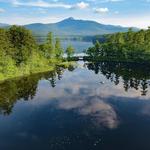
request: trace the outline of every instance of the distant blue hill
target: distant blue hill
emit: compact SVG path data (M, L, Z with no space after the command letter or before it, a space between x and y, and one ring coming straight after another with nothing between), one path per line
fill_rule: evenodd
M106 25L98 23L94 21L82 20L77 20L73 18L69 18L67 19L66 19L57 23L46 24L38 23L33 24L25 25L25 27L33 31L34 34L39 35L46 35L47 33L51 31L52 32L56 35L62 36L77 35L85 36L92 35L98 35L114 33L119 32L125 32L129 30L127 29L129 28L125 27L110 25ZM133 28L134 30L138 30L137 28Z
M71 17L56 23L44 24L40 23L36 23L32 24L24 25L27 29L30 29L33 33L34 35L41 36L46 36L48 32L53 32L54 35L63 36L89 36L98 35L109 34L119 32L124 32L128 31L128 27L117 26L113 25L106 25L98 23L98 22L86 20L77 20ZM9 25L7 24L0 24L0 27L9 27ZM138 30L137 28L133 28L134 31Z
M9 25L8 24L0 23L0 27L3 28L4 27L8 27Z

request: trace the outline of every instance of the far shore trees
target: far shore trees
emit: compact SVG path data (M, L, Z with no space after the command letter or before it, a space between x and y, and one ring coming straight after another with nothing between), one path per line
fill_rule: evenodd
M61 48L61 43L59 38L56 38L55 41L55 48L56 58L62 58L64 53L64 51L62 47Z
M69 45L66 50L66 53L68 57L69 58L73 57L73 56L75 52L75 50L72 45Z
M92 59L92 58L97 59L109 60L126 61L138 61L136 62L145 61L150 61L150 28L149 26L148 30L141 30L137 32L133 32L131 28L130 28L128 32L124 33L119 33L108 35L107 36L107 40L103 43L98 42L100 41L96 41L95 45L92 47L88 48L88 49L86 52L88 56Z

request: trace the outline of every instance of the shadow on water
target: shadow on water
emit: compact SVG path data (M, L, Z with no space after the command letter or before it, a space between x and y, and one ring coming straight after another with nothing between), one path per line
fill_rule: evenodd
M21 100L22 99L26 101L31 100L33 99L36 94L38 86L39 81L41 80L45 80L49 81L49 82L53 88L56 86L56 80L61 80L62 78L63 73L65 70L65 68L61 67L57 67L54 71L42 73L36 74L30 76L14 79L5 81L5 82L0 83L0 113L2 114L9 115L11 112L13 107L17 100ZM74 66L69 66L67 69L70 71L72 71L75 69Z
M99 73L104 75L105 77L116 85L118 85L120 82L123 83L123 87L125 91L128 91L130 89L141 90L141 95L145 97L148 91L148 87L150 84L150 64L145 64L129 63L125 63L107 62L93 62L91 63L86 63L85 66L87 66L88 69L94 71L96 75L97 74Z

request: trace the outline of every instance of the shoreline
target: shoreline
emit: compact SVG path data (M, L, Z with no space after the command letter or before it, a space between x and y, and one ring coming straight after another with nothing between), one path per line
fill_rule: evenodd
M56 68L57 67L61 67L61 66L65 68L70 67L68 66L73 65L74 62L72 61L68 62L70 61L65 61L67 62L61 62L60 64L60 62L57 64L53 64L51 67L50 65L48 69L44 69L36 71L32 70L34 71L31 70L30 72L26 73L19 74L12 76L4 78L0 78L0 83L4 82L8 80L11 80L19 78L26 77L32 75L43 73L54 71Z

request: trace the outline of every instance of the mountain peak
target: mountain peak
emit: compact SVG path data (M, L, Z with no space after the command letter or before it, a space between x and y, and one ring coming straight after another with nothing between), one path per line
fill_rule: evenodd
M45 36L50 31L54 33L54 35L63 35L67 36L74 35L91 36L96 35L109 34L119 32L124 32L128 31L128 28L117 26L111 25L107 25L101 24L97 22L88 20L84 20L74 19L73 17L69 17L59 22L55 23L41 25L39 24L34 24L24 26L31 30L35 33L37 33Z
M67 18L57 23L67 23L74 22L76 20L72 17L68 17L70 18Z
M76 20L72 17L70 17L65 20Z

